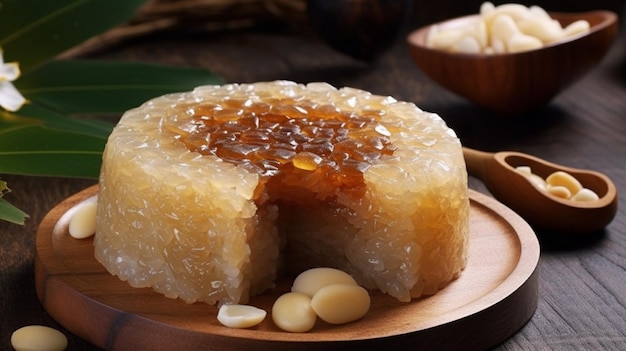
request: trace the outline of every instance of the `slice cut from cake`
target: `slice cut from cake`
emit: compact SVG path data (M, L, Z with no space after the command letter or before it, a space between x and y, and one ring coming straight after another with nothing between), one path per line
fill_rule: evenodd
M466 170L459 139L438 115L422 111L413 104L351 88L337 89L325 83L298 84L284 81L197 87L194 91L161 96L125 113L109 138L102 160L94 256L113 274L137 287L150 287L167 296L189 302L242 303L272 287L283 274L295 274L312 267L325 266L347 271L365 288L378 289L402 301L434 293L459 276L466 264L469 227L469 206Z

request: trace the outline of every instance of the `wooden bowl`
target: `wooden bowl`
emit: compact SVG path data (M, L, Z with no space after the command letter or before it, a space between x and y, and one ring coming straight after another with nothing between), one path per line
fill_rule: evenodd
M424 27L409 34L407 39L411 55L423 72L440 85L459 95L483 107L504 115L520 115L544 106L560 92L580 78L602 59L612 44L618 30L617 15L610 11L593 11L578 13L549 13L552 18L558 20L563 27L579 19L587 20L591 27L588 33L535 50L510 54L465 54L451 53L426 47L426 39L431 26ZM462 26L476 19L480 15L471 15L450 20L437 24L442 29Z

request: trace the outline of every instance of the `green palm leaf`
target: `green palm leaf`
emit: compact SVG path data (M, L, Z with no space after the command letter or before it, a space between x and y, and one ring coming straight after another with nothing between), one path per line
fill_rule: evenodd
M18 87L31 102L15 113L3 111L0 115L0 173L94 178L98 175L101 162L101 154L113 124L93 118L75 118L68 115L96 115L104 113L120 114L124 111L136 106L153 97L172 92L189 90L198 85L221 83L221 79L205 70L136 63L127 63L88 61L53 61L19 80Z
M94 178L98 176L101 160L101 155L112 125L101 122L88 123L82 120L77 120L75 124L73 119L40 108L34 104L20 110L20 117L5 111L0 119L0 173L51 176L85 177Z
M29 216L24 212L15 207L8 202L4 199L0 198L0 220L8 221L9 222L22 225Z
M119 114L154 97L169 93L189 90L199 85L218 84L224 82L220 78L203 69L176 67L152 64L125 62L112 62L89 60L70 60L68 61L53 61L20 78L15 84L22 94L34 103L65 114Z
M97 178L100 169L102 152L114 124L94 118L105 114L118 118L123 112L159 95L188 90L200 85L223 83L222 79L204 70L148 64L72 60L58 61L53 58L88 39L129 20L140 6L149 0L0 0L0 45L6 62L18 61L23 75L13 83L30 102L14 113L0 109L0 173L14 174ZM21 224L29 216L9 203L1 197L7 190L4 182L0 197L0 220Z
M102 33L107 30L128 21L147 0L2 0L0 11L0 45L5 53L5 62L19 61L22 72L27 73L44 63L90 38Z

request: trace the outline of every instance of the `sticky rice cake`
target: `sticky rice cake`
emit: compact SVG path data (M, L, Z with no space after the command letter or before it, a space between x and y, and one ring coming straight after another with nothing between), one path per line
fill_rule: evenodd
M436 292L460 275L466 264L469 226L469 205L466 173L460 140L438 115L422 111L413 104L351 88L337 89L325 83L298 84L285 81L198 87L194 91L161 96L125 113L110 136L104 152L99 187L95 256L109 272L136 287L150 287L168 297L210 303L246 303L250 297L270 289L281 276L317 266L336 267L349 273L365 288L380 290L402 301Z

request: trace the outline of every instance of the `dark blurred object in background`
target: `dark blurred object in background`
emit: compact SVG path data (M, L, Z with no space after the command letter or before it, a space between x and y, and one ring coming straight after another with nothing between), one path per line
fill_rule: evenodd
M374 60L393 43L410 17L412 0L307 0L307 13L310 25L315 33L324 41L333 48L354 58L366 61Z
M140 9L132 21L90 40L65 55L69 57L99 51L129 40L165 31L187 34L208 34L218 31L256 30L287 31L315 34L335 50L364 61L372 61L383 53L396 40L405 40L400 33L406 33L419 27L455 17L478 13L482 0L253 0L152 0ZM622 26L626 15L626 0L571 0L567 1L547 0L531 1L491 1L495 5L510 3L541 6L548 11L571 12L597 10L609 10L618 14Z

